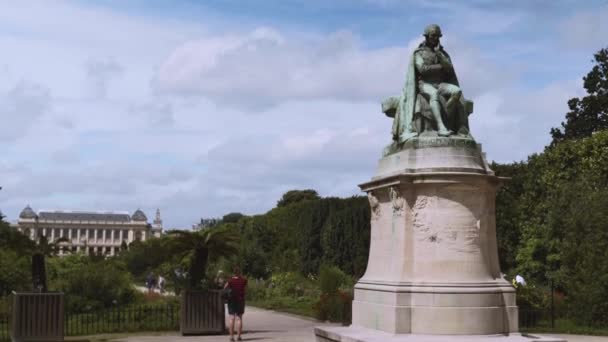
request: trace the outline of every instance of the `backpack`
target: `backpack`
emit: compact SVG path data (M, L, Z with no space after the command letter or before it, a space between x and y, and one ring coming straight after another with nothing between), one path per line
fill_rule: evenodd
M231 300L232 296L232 290L230 287L226 287L228 288L222 289L221 293L221 297L224 301L228 301Z

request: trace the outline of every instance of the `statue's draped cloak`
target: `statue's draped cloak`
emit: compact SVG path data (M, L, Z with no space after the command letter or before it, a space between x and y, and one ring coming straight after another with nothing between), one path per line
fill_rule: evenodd
M415 62L415 53L427 47L422 43L418 48L414 50L410 57L405 83L402 94L399 99L399 106L394 118L392 129L393 141L402 142L417 135L412 126L414 114L422 112L421 101L416 101L418 92L417 87L417 83L418 77ZM446 82L459 86L458 80L454 71L452 70ZM446 51L441 48L440 50L451 63L450 57ZM461 96L461 102L464 103L464 96Z

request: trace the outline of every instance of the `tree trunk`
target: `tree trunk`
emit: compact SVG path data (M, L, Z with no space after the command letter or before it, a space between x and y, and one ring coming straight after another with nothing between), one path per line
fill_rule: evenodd
M201 281L205 278L207 262L209 253L207 248L199 248L195 249L189 272L190 276L190 285L191 289L197 289L201 288Z
M32 276L33 290L41 292L47 292L47 282L46 273L45 256L42 254L37 253L37 254L32 255Z

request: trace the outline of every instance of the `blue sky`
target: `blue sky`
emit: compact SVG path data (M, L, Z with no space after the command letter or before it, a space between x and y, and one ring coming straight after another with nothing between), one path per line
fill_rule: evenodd
M371 178L382 148L390 142L390 121L380 112L379 101L400 91L409 54L420 40L425 24L439 23L444 31L443 44L453 59L465 96L475 101L475 112L471 118L472 132L491 160L506 162L525 159L531 153L540 152L550 139L548 130L563 121L568 98L583 95L582 78L591 68L593 53L606 46L608 6L605 1L539 1L321 0L91 1L22 1L4 6L0 12L0 108L0 147L3 158L0 162L0 210L14 221L23 207L131 211L141 207L150 217L159 207L168 227L188 227L203 217L215 217L235 211L256 215L272 208L283 192L296 188L314 188L323 196L348 196L360 193L356 185Z

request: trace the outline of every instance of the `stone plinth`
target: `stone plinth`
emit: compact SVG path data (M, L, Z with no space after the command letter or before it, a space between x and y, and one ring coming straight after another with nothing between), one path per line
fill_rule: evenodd
M347 328L343 327L319 327L315 329L316 340L319 342L567 342L563 339L536 335L526 335L515 333L508 335L460 335L456 336L442 335L428 335L406 334L395 335L380 331L362 328L351 327Z
M501 181L488 167L480 147L472 139L431 137L410 139L400 150L385 155L380 161L376 174L371 181L359 186L368 194L371 210L371 240L367 270L355 287L352 326L338 331L369 331L407 336L420 335L501 336L517 334L518 328L518 316L514 288L501 276L497 251L495 223L495 197ZM338 339L318 335L318 341L360 341L356 339Z

